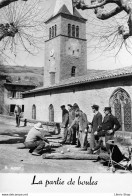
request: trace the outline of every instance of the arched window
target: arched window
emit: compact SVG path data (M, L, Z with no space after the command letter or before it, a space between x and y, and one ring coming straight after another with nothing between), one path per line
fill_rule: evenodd
M52 26L52 39L54 36L54 26Z
M54 122L54 108L52 104L50 104L49 107L49 122Z
M55 33L54 33L56 37L57 35L57 25L55 25Z
M76 67L74 65L71 70L71 76L74 77L75 77L76 73Z
M75 37L75 25L72 25L72 37Z
M49 28L49 39L51 39L51 28Z
M32 119L36 120L36 108L35 103L32 107Z
M131 119L131 99L129 95L124 89L120 88L119 88L115 90L110 98L110 105L112 108L113 112L119 121L122 126L121 125L120 131L123 131L132 132L131 126L132 128L131 122L132 124Z
M68 35L70 38L71 34L71 24L68 24Z
M76 26L76 37L79 38L79 26Z

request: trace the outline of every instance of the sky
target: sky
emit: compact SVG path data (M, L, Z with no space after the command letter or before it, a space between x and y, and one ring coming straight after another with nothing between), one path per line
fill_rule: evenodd
M98 41L95 41L93 37L92 42L89 38L89 34L93 31L92 28L96 30L94 33L96 34L98 30L98 29L91 24L95 22L95 26L98 26L97 23L101 24L100 21L97 21L93 11L85 10L86 11L81 11L81 14L88 20L87 23L87 68L90 69L108 70L120 68L132 65L132 56L129 52L128 53L124 47L121 49L117 56L116 57L116 53L118 45L115 45L115 47L113 50L103 51L100 48L101 45L98 45ZM19 65L24 66L24 65L36 67L40 67L44 66L44 45L41 50L35 55L31 55L24 51L18 52L16 58L14 55L10 55L12 60L9 60L8 63L12 65ZM47 17L50 16L53 11L55 3L55 0L42 0L42 4L41 5L43 10L45 14L45 18L49 18ZM106 20L103 24L108 25L108 28L110 28L108 20L107 22ZM96 50L91 49L91 47L89 47L94 45L95 48L96 46ZM113 21L111 19L111 25Z

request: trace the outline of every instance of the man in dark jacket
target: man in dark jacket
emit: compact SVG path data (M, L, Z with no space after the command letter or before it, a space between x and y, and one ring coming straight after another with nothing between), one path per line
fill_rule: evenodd
M94 116L91 124L92 126L91 134L90 139L90 149L88 149L88 153L91 154L92 154L92 149L94 149L94 148L97 144L98 140L97 142L97 136L95 141L95 138L94 133L97 132L100 127L102 123L102 115L99 111L99 106L98 105L94 105L90 107L92 107L92 110L94 114Z
M112 140L114 139L114 135L115 131L119 130L121 126L119 122L115 116L113 115L112 115L111 111L111 107L105 107L104 110L105 115L102 123L101 130L97 130L99 131L95 132L95 135L102 136L106 137L105 138L105 145L108 152L109 152L109 144L107 144L107 141ZM95 150L100 146L98 146L93 150ZM101 141L100 139L100 143L101 145Z
M61 128L63 131L63 140L60 142L63 144L66 142L68 133L68 128L67 130L69 119L69 114L67 110L65 109L65 105L63 105L61 106L62 112L62 119Z

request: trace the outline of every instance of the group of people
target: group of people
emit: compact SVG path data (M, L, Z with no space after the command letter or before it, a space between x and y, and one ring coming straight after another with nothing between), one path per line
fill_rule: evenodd
M114 138L114 135L115 131L119 130L121 126L119 122L115 116L111 114L111 107L105 107L104 110L105 115L103 119L101 112L100 114L99 110L99 106L97 105L92 105L91 107L94 115L91 123L88 121L87 116L79 107L77 103L72 104L74 105L69 104L67 105L68 109L65 108L65 104L61 106L62 114L61 133L63 133L63 136L61 141L59 141L61 145L68 143L68 144L75 145L82 150L87 150L87 154L92 154L96 153L98 149L105 148L106 151L109 152L109 143L108 141L112 140L113 142ZM41 123L38 123L34 125L34 126L29 132L27 136L24 145L25 143L26 148L29 148L33 155L37 155L37 156L41 155L43 151L51 150L52 146L49 141L45 138L42 125ZM88 133L90 135L90 139L88 142Z
M79 106L75 103L73 106L70 104L66 105L68 106L68 110L66 110L65 105L61 105L62 113L62 121L61 128L63 133L64 131L64 136L62 141L61 142L62 144L67 143L75 145L83 150L88 150L88 154L91 154L96 153L97 150L101 148L101 147L106 149L108 153L109 151L109 146L108 142L109 140L113 141L114 139L114 135L115 131L119 130L121 126L119 122L116 117L112 114L111 109L111 107L105 107L104 110L104 115L105 113L104 119L101 113L99 111L99 106L95 104L91 106L94 115L91 123L87 120L87 116L84 112L80 110ZM90 140L88 143L88 134L90 134ZM91 129L88 128L91 127Z

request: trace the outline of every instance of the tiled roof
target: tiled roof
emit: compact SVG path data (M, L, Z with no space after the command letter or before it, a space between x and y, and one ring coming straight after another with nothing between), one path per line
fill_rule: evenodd
M32 93L35 92L39 92L53 89L62 88L67 86L71 87L70 86L82 84L93 82L106 80L115 78L119 78L127 76L132 76L132 66L130 67L126 67L121 69L109 70L104 70L100 71L96 70L88 70L88 71L87 75L85 75L77 77L72 77L68 79L64 80L63 80L58 84L53 85L53 86L37 88L33 90L25 92L24 94Z
M53 16L49 16L51 17L44 22L46 23L56 16L60 14L64 14L77 17L78 18L82 19L86 21L88 20L81 16L81 14L75 9L77 8L74 9L73 14L74 15L71 14L66 6L67 5L63 5L55 16L51 15Z

